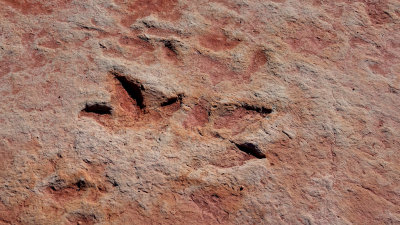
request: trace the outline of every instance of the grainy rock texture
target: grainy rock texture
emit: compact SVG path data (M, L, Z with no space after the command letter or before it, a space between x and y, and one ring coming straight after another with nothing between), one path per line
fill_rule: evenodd
M400 2L396 0L194 0L0 0L0 224L400 224Z

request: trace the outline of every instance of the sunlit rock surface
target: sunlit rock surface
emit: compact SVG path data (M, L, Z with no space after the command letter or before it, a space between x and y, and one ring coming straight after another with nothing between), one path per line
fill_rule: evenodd
M400 2L396 0L269 0L96 0L0 0L0 224L308 224L400 224Z

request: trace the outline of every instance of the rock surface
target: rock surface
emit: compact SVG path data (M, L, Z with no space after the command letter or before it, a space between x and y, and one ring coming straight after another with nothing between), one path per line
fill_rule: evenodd
M400 2L396 0L198 0L84 0L0 0L0 224L400 224Z

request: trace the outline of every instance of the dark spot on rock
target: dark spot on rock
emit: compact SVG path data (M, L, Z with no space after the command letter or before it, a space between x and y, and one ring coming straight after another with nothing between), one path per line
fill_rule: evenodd
M147 28L154 28L155 26L154 25L149 23L150 22L144 21L142 21L143 25Z
M108 115L112 114L112 108L105 103L95 103L93 104L86 104L85 108L82 111L89 113L93 113L103 115Z
M181 103L183 96L184 95L179 94L181 95L175 96L177 97L168 98L167 101L166 101L162 103L161 102L161 106L166 106L174 104L174 103L179 102L181 105Z
M57 188L55 186L51 185L50 188L51 190L56 191L57 191Z
M84 162L88 164L92 164L92 162L88 159L83 159Z
M266 158L266 155L259 149L257 145L256 145L252 143L247 142L243 143L239 143L241 144L235 143L234 143L238 149L242 151L259 159Z
M163 41L165 47L168 48L168 49L176 54L178 54L178 52L175 46L171 40L162 40L162 43Z
M264 115L270 114L274 111L272 109L260 106L254 106L252 105L244 104L242 107L247 110L252 111L254 111Z
M115 77L121 84L131 98L136 101L136 103L139 107L140 109L144 109L145 107L144 100L142 92L144 89L144 87L138 82L132 81L127 78L128 77L123 76L118 73L114 72L111 73L115 76Z
M398 94L400 91L400 89L394 87L390 85L389 86L389 92L391 93Z
M83 189L87 187L87 182L86 184L85 180L82 179L78 180L75 184L75 185L78 189L79 190Z
M214 198L219 199L220 197L219 198L218 194L212 194L211 197Z
M282 133L286 135L289 139L293 139L292 135L289 133L283 130Z
M141 40L146 42L150 42L150 39L147 37L143 35L138 35L137 37Z
M114 187L118 187L120 185L115 181L114 180L112 184L113 186Z

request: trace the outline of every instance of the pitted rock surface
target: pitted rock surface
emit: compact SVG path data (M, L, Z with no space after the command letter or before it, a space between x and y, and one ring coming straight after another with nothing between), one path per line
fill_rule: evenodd
M400 2L396 0L325 1L321 0L87 0L0 0L0 224L400 224Z

